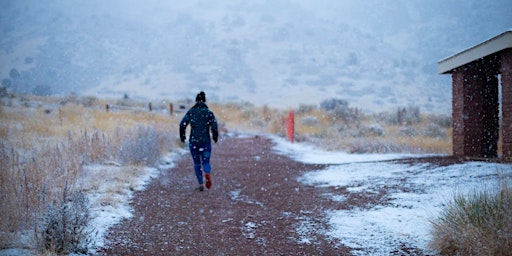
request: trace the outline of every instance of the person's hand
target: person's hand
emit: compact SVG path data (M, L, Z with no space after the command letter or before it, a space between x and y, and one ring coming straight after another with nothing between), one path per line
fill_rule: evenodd
M218 134L213 134L213 140L216 144L218 140Z
M186 138L184 137L180 137L181 142L184 143L185 143Z

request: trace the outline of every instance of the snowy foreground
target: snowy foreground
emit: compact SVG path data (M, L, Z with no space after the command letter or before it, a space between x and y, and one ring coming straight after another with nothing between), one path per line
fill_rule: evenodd
M384 187L392 187L396 184L407 188L405 193L403 190L392 191L390 204L384 205L374 205L370 209L332 210L327 214L331 228L327 234L338 239L347 247L353 248L352 255L387 255L404 244L409 247L414 247L428 251L428 244L431 238L431 228L430 221L435 219L441 211L444 204L453 198L454 193L461 193L466 194L482 190L495 188L500 180L506 179L510 182L512 178L512 165L480 162L471 162L443 167L434 167L426 165L408 165L377 161L411 157L411 155L381 154L350 154L335 152L327 152L299 144L291 144L279 138L273 138L277 144L275 151L290 156L299 161L312 164L330 164L329 168L308 173L298 179L304 184L319 186L344 187L350 192L356 193L361 191L372 192ZM327 194L332 200L343 201L343 197Z
M332 210L326 209L330 228L324 231L310 230L297 230L298 233L307 234L318 232L324 232L331 237L339 239L343 245L352 248L352 255L387 255L395 249L404 246L428 251L427 245L431 238L430 221L437 217L445 203L451 200L454 193L470 193L476 190L487 189L496 187L500 179L512 180L512 165L480 162L472 162L444 167L435 167L424 164L415 166L378 161L415 157L420 155L392 154L349 154L341 152L327 152L310 145L298 143L292 144L280 137L271 137L275 144L273 151L279 154L287 155L298 161L311 164L329 164L328 168L308 173L297 179L306 185L321 186L329 186L335 188L346 188L349 193L365 192L376 193L379 189L393 187L408 188L389 191L387 204L347 210ZM121 180L127 170L115 164L87 166L85 172L89 174L82 177L79 182L88 194L91 205L92 218L91 228L98 232L95 241L91 246L90 252L94 254L95 249L104 245L107 229L123 219L132 217L132 210L128 204L132 199L134 191L143 190L150 180L158 176L160 172L172 168L176 160L186 155L187 151L180 149L164 158L158 168L134 168L128 180ZM30 255L30 251L11 249L0 251L0 255ZM343 202L343 195L324 194L336 202ZM299 228L308 229L308 225L305 223ZM307 242L308 238L303 236L303 242Z

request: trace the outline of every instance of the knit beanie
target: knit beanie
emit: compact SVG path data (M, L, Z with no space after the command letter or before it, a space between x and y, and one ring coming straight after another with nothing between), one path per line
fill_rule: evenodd
M201 102L206 102L205 94L202 90L199 94L197 94L196 98L196 102L203 101Z

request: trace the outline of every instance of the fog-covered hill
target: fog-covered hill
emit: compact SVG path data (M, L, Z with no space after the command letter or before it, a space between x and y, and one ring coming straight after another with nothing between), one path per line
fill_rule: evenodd
M365 110L382 111L409 105L419 106L424 112L451 113L451 76L437 74L437 61L512 28L512 2L508 0L492 1L474 0L432 1L396 0L392 1L362 0L347 1L327 0L206 1L202 0L182 1L67 0L63 1L0 0L0 78L10 91L36 93L77 93L119 98L126 94L130 97L148 100L193 98L200 90L204 90L209 101L248 101L258 105L267 105L277 107L295 107L301 104L317 104L328 97L346 99L351 105Z

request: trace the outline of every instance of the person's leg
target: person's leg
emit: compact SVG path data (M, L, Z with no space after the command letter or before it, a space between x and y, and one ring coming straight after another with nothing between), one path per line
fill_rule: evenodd
M203 183L203 174L201 168L201 152L200 152L198 147L192 143L189 143L189 147L191 155L193 159L194 165L194 169L197 180L200 185L204 184Z
M210 159L211 155L211 145L207 145L203 146L201 151L200 152L201 160L204 172L206 173L210 173L211 171Z
M204 173L205 171L206 184L205 184L208 189L211 188L212 184L211 179L211 167L210 163L211 151L211 145L209 144L207 145L205 145L200 152L203 169Z

